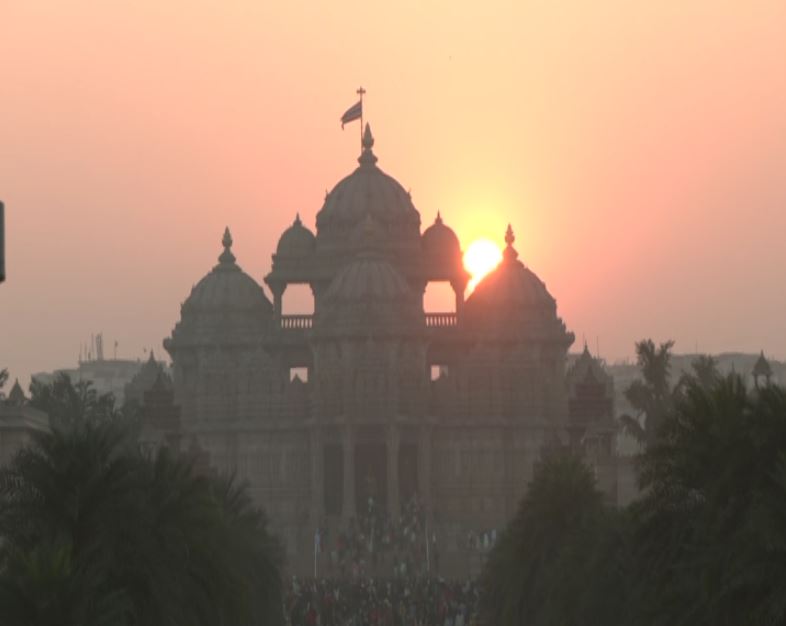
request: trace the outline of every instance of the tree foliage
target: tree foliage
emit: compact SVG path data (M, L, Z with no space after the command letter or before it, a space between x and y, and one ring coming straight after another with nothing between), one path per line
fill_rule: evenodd
M120 417L120 412L116 409L114 396L110 393L99 394L90 381L81 381L73 382L67 374L59 373L50 384L33 379L30 386L30 404L48 415L52 428L67 428L72 425L87 421L91 421L115 419Z
M738 375L720 376L715 360L700 356L672 388L669 383L669 342L657 348L650 341L638 344L643 377L630 393L648 421L655 416L638 463L641 495L626 511L604 509L589 472L578 459L567 457L546 460L538 469L519 510L490 557L483 575L483 605L487 623L523 626L589 624L644 626L720 626L786 624L786 392L775 384L750 390Z
M21 450L8 468L0 472L0 623L7 625L177 626L181 625L244 626L281 623L280 549L268 531L265 517L252 503L245 488L231 479L196 474L190 461L164 448L148 456L138 447L132 427L113 413L113 404L95 395L91 388L60 379L51 389L35 391L33 396L61 417L51 431L37 435L33 446Z
M778 564L786 563L786 507L782 504L786 477L784 462L786 451L786 396L781 388L771 387L751 393L740 377L731 374L708 389L697 379L687 381L679 401L657 441L646 450L641 466L642 499L634 506L642 588L648 590L644 603L655 624L698 624L783 623L786 616L786 568Z
M620 603L615 601L625 584L628 552L623 515L605 508L590 471L577 456L559 453L546 458L536 468L534 477L515 517L491 553L482 580L484 610L488 623L501 625L603 624L614 626L621 613Z
M659 428L672 405L672 390L670 384L670 371L671 351L674 341L664 342L657 348L652 340L647 339L636 343L637 362L641 370L642 378L634 381L625 392L625 397L637 413L633 415L623 415L622 421L625 428L642 444L648 444L655 438Z

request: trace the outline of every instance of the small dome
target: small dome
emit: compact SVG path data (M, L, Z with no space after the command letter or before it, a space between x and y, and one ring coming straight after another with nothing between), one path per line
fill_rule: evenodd
M272 306L260 285L237 265L231 251L232 239L227 227L222 242L225 249L219 258L219 262L192 290L189 296L182 306L182 314L184 318L202 313L233 312L246 312L266 316L272 313Z
M325 228L352 228L363 221L366 216L370 215L378 222L388 225L395 224L419 227L420 217L411 200L409 193L394 179L376 166L377 158L372 151L374 140L369 126L367 124L363 137L363 151L358 160L360 165L354 172L340 181L327 195L323 206L317 215L317 224L318 230Z
M294 222L282 235L279 240L276 253L278 257L298 258L310 256L314 250L315 244L315 237L313 233L303 225L298 214Z
M438 213L436 218L434 224L425 230L422 236L422 244L424 254L431 258L453 260L461 258L461 250L458 238L453 230L444 224L440 214Z

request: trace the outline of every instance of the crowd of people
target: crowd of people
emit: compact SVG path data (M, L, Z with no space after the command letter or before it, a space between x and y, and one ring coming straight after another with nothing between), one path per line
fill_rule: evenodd
M478 552L489 552L497 542L498 534L496 529L489 530L483 530L479 531L473 530L468 531L466 538L466 549Z
M470 626L476 623L478 593L475 583L470 581L450 582L439 577L439 552L436 534L427 524L425 512L416 494L404 503L396 520L370 495L355 516L338 529L323 525L315 535L315 576L307 579L292 578L289 582L285 597L288 626ZM469 533L466 546L481 551L489 549L496 540L496 531Z
M285 607L288 626L471 626L476 624L477 614L478 590L473 581L451 582L436 578L402 577L387 579L315 579L301 580L293 577L286 590Z
M320 554L327 556L320 558L320 564L327 568L327 573L351 579L357 579L371 574L398 577L423 576L439 572L439 553L435 534L426 528L424 512L416 495L403 505L399 519L395 522L373 497L369 497L365 508L344 527L333 533L325 526L318 532L317 549Z

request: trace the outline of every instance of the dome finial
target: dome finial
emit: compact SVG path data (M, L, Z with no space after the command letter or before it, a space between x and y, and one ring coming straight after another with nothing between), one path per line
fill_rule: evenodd
M441 213L442 212L438 211L435 221L435 224L442 224L443 222L442 218L441 217Z
M219 257L219 262L223 264L233 264L235 261L235 257L231 251L231 247L233 242L228 225L225 229L224 234L222 240L222 245L224 246L224 250Z
M371 131L370 124L367 123L362 137L362 153L358 160L361 165L372 165L377 162L377 158L373 153L372 149L374 144L374 139Z
M297 211L295 220L293 224L294 225L302 225L301 219L299 213Z
M508 224L505 236L505 241L507 246L504 252L504 256L506 260L515 260L518 256L517 251L513 248L513 244L515 241L515 236L511 224Z
M362 139L362 145L364 150L368 150L372 149L374 144L374 140L369 123L366 123Z

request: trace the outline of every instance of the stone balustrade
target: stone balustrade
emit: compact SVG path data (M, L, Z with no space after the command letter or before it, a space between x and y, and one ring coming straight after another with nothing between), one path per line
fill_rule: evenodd
M426 313L425 318L426 328L451 328L457 326L457 313Z
M280 328L283 330L310 330L313 326L313 315L302 314L298 315L282 315L280 321Z

